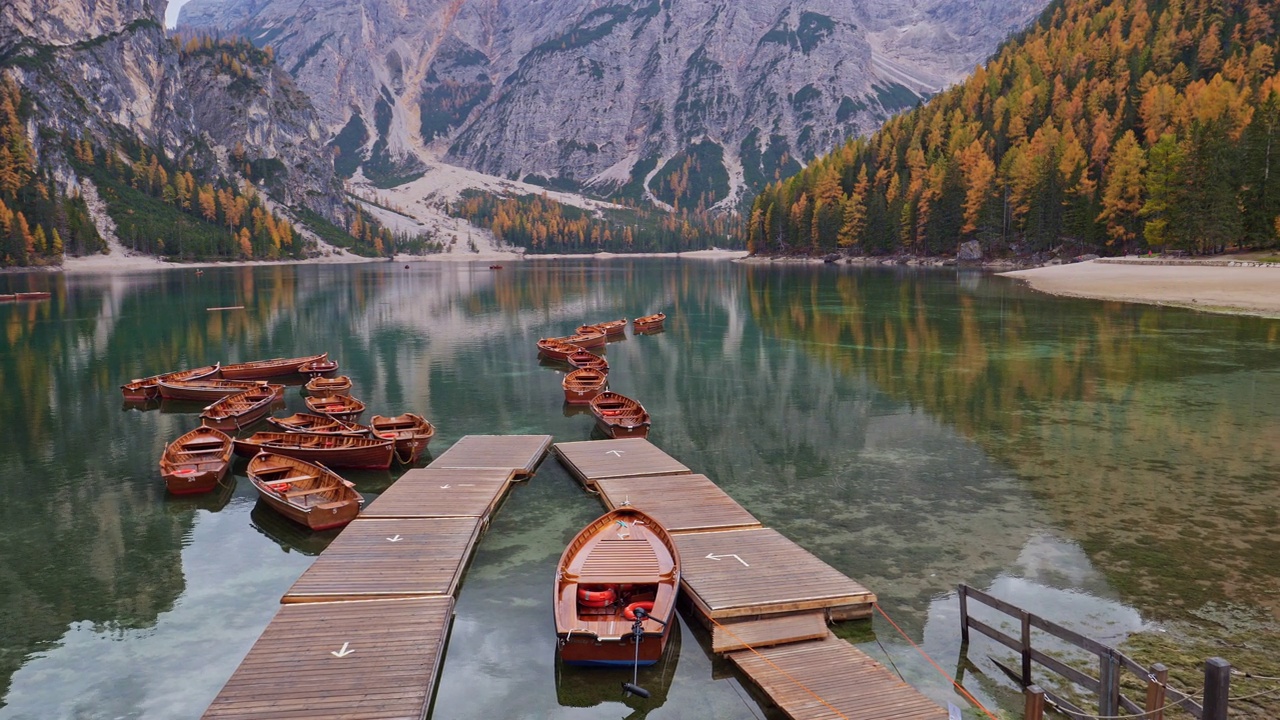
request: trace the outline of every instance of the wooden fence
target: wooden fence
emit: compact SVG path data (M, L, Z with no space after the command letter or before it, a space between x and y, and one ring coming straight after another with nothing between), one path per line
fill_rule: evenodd
M961 583L958 587L962 628L962 644L968 646L970 628L1020 654L1021 662L1020 672L991 659L998 667L1023 687L1027 695L1026 720L1041 720L1046 699L1072 718L1118 717L1121 710L1153 720L1163 720L1163 709L1171 705L1179 706L1199 720L1227 720L1227 713L1231 665L1219 657L1206 660L1203 704L1199 704L1187 695L1167 685L1168 669L1158 662L1147 669L1119 651ZM1064 699L1033 684L1032 661L1096 694L1099 698L1097 716L1087 713ZM1099 677L1094 677L1032 647L1032 628L1034 628L1098 656ZM969 616L968 601L973 600L1008 615L1021 623L1020 637L1015 638ZM1120 693L1121 672L1127 669L1146 684L1146 695L1141 705Z

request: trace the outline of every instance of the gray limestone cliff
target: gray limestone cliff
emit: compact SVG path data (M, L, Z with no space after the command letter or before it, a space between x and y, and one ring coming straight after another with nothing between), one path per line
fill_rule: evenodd
M366 175L390 185L415 171L423 157L440 157L493 174L668 203L732 204L746 192L798 168L799 162L830 149L849 136L872 130L890 116L964 76L1043 7L1039 0L925 0L907 4L885 0L613 0L306 0L194 0L183 8L179 26L246 34L255 44L273 46L281 63L315 103L337 149L339 169L349 174L362 164Z
M60 159L59 136L90 137L103 146L132 142L157 150L205 175L236 180L245 161L264 171L267 193L284 205L304 205L325 216L336 217L343 186L333 171L331 154L325 146L328 135L306 96L298 91L290 75L271 65L249 68L238 77L213 60L213 53L184 53L162 27L164 1L148 0L10 0L0 8L0 63L19 83L34 105L32 138L44 161L60 167L64 180L71 171ZM230 157L238 146L240 160Z

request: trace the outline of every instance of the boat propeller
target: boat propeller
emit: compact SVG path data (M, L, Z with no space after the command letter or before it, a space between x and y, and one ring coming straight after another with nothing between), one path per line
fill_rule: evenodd
M645 619L650 619L666 627L666 622L652 615L642 608L637 607L634 611L635 619L632 629L633 638L635 646L635 659L633 663L633 681L629 683L623 682L622 687L625 695L634 695L646 699L650 697L650 692L644 688L638 685L638 657L640 643L643 637L643 623Z

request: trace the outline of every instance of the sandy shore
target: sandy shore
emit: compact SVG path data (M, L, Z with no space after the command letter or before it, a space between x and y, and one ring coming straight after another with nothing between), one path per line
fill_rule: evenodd
M1168 265L1138 262L1126 263L1105 263L1091 261L1008 272L1000 274L1026 282L1034 289L1056 295L1184 307L1213 312L1256 315L1280 318L1280 267L1229 267L1214 265Z

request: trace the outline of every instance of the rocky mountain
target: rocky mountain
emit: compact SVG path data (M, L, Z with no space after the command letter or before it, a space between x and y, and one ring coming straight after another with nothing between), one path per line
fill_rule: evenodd
M894 113L958 80L1043 7L1041 0L924 0L908 4L884 0L612 0L194 0L183 8L179 27L243 34L260 46L271 45L283 66L314 102L339 154L338 169L350 173L362 164L366 175L389 186L414 173L424 158L440 158L496 175L685 207L728 204L855 134L870 131Z
M0 66L15 79L34 108L28 133L41 166L55 168L60 189L82 185L62 147L66 138L89 140L99 147L140 146L159 152L164 161L193 170L207 181L241 182L241 171L250 167L275 202L293 206L304 206L324 216L337 219L342 189L325 146L328 134L307 97L298 90L290 76L266 60L239 62L225 55L225 48L187 52L163 30L164 0L8 0L0 9Z

